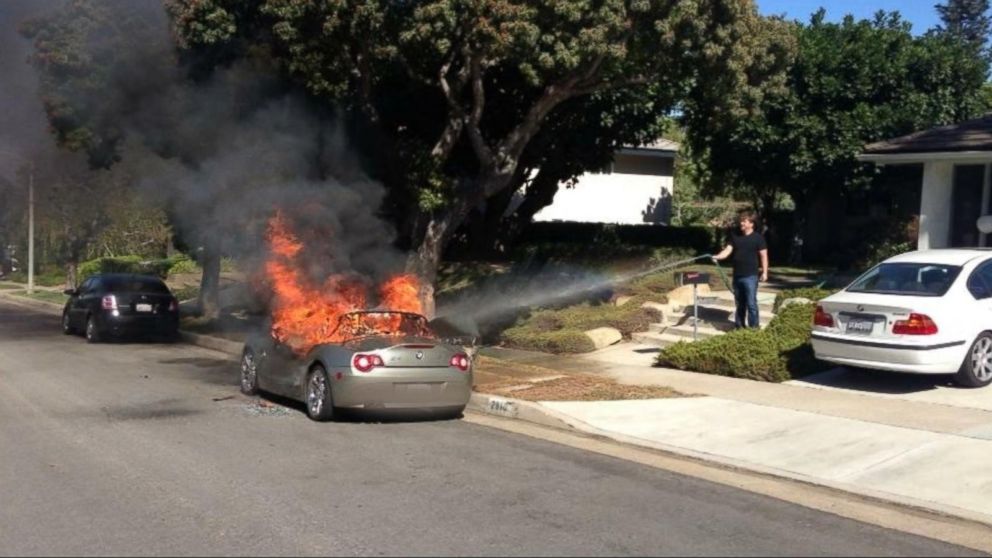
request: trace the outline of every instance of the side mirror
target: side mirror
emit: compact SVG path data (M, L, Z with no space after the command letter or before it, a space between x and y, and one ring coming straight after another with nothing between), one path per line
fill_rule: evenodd
M63 294L70 296L74 296L78 294L78 291L75 289L64 289Z

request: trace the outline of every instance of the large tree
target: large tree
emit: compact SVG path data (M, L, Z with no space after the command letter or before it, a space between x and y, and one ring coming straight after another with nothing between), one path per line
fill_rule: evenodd
M568 129L569 104L582 99L631 99L628 92L659 116L677 107L701 120L729 118L755 100L761 81L776 71L781 47L755 46L756 31L765 24L750 0L434 0L415 3L383 0L306 2L287 0L173 0L169 3L181 45L191 57L204 62L199 69L261 54L279 61L286 72L316 95L345 108L368 138L366 153L392 191L391 210L410 239L413 255L408 266L422 277L428 312L433 311L433 285L443 249L472 211L518 187L525 178L523 164L528 158L541 167L563 163L546 157L556 149L546 137L547 150L529 150L545 128ZM555 172L554 183L569 172Z
M987 109L982 89L989 69L985 60L959 41L937 32L914 38L909 25L896 13L879 13L871 20L857 20L849 16L838 23L827 22L821 9L806 25L798 24L793 29L799 45L797 55L787 74L787 87L765 95L758 110L745 117L690 127L690 138L701 151L705 150L711 175L711 191L735 194L754 201L765 213L770 212L781 194L789 194L800 209L817 196L835 196L871 185L876 169L855 159L866 143L968 118Z
M939 4L935 6L943 24L935 29L939 33L958 38L979 50L984 49L992 31L992 20L989 16L989 0L949 0L944 4Z

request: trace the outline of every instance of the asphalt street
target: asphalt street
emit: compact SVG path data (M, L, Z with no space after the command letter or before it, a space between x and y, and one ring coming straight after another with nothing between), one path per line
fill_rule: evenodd
M298 406L266 406L237 392L237 366L223 354L192 346L145 343L87 344L82 338L62 336L57 318L0 303L0 555L610 555L974 555L974 551L857 522L718 484L461 421L313 423Z

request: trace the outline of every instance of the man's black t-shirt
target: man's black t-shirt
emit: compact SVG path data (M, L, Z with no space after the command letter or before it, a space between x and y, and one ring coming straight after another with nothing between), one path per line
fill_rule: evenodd
M767 248L764 237L759 232L753 232L748 235L739 234L731 236L730 243L733 249L731 256L733 268L733 273L734 277L740 277L759 276L760 262L759 251Z

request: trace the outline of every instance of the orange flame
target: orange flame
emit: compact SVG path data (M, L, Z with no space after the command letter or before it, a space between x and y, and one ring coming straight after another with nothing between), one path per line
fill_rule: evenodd
M305 246L292 231L281 212L277 212L270 220L266 236L270 247L270 256L264 267L272 290L272 336L298 353L304 353L319 344L345 341L347 333L336 331L341 314L367 308L367 293L363 284L340 275L334 275L326 279L322 285L315 284L302 272L298 257ZM381 285L379 292L382 309L421 314L422 307L418 296L420 284L414 275L396 275ZM365 324L369 330L389 332L398 330L402 316L390 317L385 324L381 315L375 319L376 323Z

